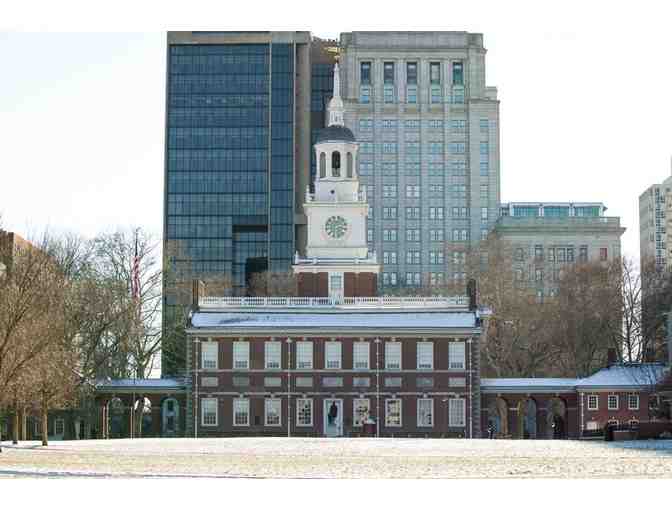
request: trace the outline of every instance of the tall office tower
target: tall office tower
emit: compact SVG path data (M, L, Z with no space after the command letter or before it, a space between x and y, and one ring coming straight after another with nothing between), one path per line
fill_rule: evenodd
M499 144L499 105L496 88L485 86L485 51L482 35L463 32L353 32L341 34L342 97L345 103L345 125L352 129L360 143L359 174L367 189L370 208L367 240L383 265L381 286L386 287L438 284L447 279L462 280L465 274L462 253L472 244L484 239L498 217L500 196Z
M167 256L166 273L187 274L188 278L231 279L234 294L244 294L246 283L254 272L289 272L296 248L295 239L305 237L305 225L295 219L301 217L311 152L310 127L310 34L306 32L168 32L164 214L164 252ZM172 305L183 304L170 284L164 284L164 304L168 316Z
M672 191L672 176L666 179L660 184L655 184L649 187L639 198L640 257L642 263L653 260L657 266L662 267L669 263L668 250L672 249L672 244L668 242L667 236L672 230L667 228L667 202L668 208L672 203L670 195Z

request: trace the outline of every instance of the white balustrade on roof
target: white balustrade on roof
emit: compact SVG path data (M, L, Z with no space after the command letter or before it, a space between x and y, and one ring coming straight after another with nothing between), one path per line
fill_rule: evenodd
M207 296L199 298L199 307L206 309L239 308L322 308L326 307L353 308L463 308L469 305L468 296L404 297L389 296L375 297L345 297L340 299L327 297L222 297Z

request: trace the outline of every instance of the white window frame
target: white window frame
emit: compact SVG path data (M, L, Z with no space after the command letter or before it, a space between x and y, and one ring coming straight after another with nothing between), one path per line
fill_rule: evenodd
M340 370L342 367L342 345L340 341L326 341L325 344L325 369L330 370Z
M402 400L399 398L391 398L389 399L385 399L385 426L391 428L401 428L403 423L403 417ZM391 418L388 407L390 403L394 402L398 402L399 409L398 418L398 423L393 423L390 418Z
M609 394L608 396L607 405L607 409L610 410L618 410L619 408L619 395L615 394ZM611 403L612 399L615 399L615 406L612 406Z
M599 409L599 396L595 394L591 394L587 395L587 409L590 411L595 411ZM594 406L592 405L591 404L593 400L594 398Z
M313 345L312 341L297 341L296 344L297 347L296 352L297 361L296 359L296 369L313 369L313 360L314 356L313 349Z
M416 413L417 427L428 428L434 428L434 421L435 416L434 411L434 398L418 398L416 402ZM428 424L423 423L421 417L421 409L422 403L426 403L424 402L429 402L430 408L430 423Z
M282 343L279 341L266 341L264 344L264 357L265 369L274 370L280 370L282 367Z
M363 427L363 420L369 417L371 412L371 403L369 398L354 398L353 401L353 427ZM358 408L365 402L366 412L366 416L358 412Z
M264 402L264 422L265 426L270 427L278 427L282 426L282 403L281 399L277 398L266 398ZM273 411L272 406L277 406L277 415L278 423L269 423L269 411Z
M205 370L214 370L218 369L218 350L219 342L201 342L201 368Z
M313 398L298 398L296 402L296 427L313 427L314 413ZM300 411L304 408L306 403L310 404L309 405L310 411L310 422L306 423L302 422L300 418Z
M449 427L466 427L466 399L462 398L452 398L448 400L449 408L448 412L449 418ZM461 416L461 421L455 419L455 412L458 412Z
M57 436L63 436L65 432L65 422L63 418L56 418L54 421L54 435ZM59 433L59 429L60 427L60 431Z
M402 370L402 350L400 342L385 342L385 370ZM398 352L391 352L396 351Z
M628 409L631 410L639 410L640 403L639 394L635 393L630 393L628 396ZM635 406L632 406L632 398L636 398L636 402Z
M209 397L207 398L201 398L201 426L206 427L214 427L218 426L218 399ZM208 405L214 405L214 423L206 423L206 413Z
M367 341L363 342L353 342L353 370L368 370L370 367L370 342Z
M449 360L448 366L449 370L463 371L466 370L466 342L449 342Z
M434 360L434 346L433 342L418 342L416 345L416 361L417 363L416 368L419 370L433 370L434 366L433 362Z
M248 341L233 341L233 370L249 370L250 366L250 345Z
M232 402L232 411L233 409L232 418L232 423L234 427L250 427L250 402L248 398L234 398ZM246 410L246 423L240 424L236 423L236 419L238 407L242 405L244 410Z

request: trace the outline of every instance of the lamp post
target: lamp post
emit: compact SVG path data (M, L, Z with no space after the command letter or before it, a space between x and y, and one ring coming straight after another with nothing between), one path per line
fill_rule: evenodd
M291 392L290 394L291 386L291 345L292 341L290 337L286 339L288 359L287 368L287 438L291 437Z

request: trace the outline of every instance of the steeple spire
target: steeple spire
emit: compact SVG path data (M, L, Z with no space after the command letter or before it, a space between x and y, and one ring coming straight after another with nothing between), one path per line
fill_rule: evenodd
M334 67L334 85L333 96L328 105L329 117L328 126L336 125L339 126L344 126L344 107L343 102L340 96L340 72L338 64L337 62Z

